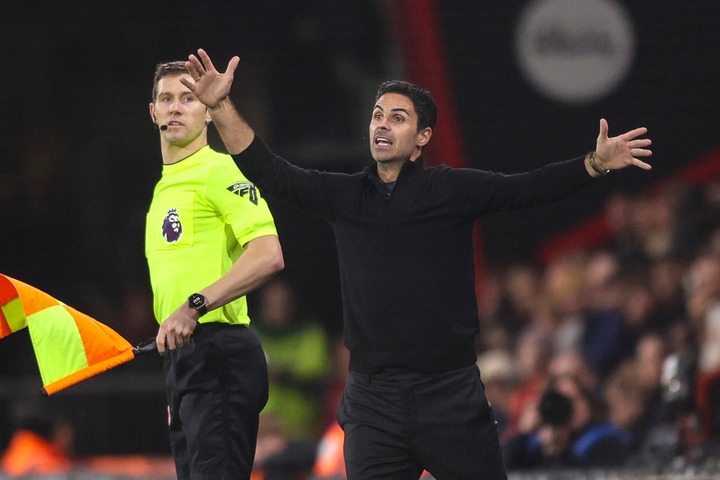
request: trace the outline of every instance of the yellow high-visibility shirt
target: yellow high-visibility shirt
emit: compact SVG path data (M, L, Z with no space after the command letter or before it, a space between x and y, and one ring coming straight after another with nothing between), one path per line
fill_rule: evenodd
M164 165L161 178L156 185L146 221L145 249L154 297L154 313L160 324L193 293L203 289L224 275L244 251L244 247L249 241L262 236L277 235L272 215L258 189L244 177L230 156L215 151L206 146L177 163ZM249 325L246 297L242 297L222 307L211 311L199 319L203 323L215 322Z

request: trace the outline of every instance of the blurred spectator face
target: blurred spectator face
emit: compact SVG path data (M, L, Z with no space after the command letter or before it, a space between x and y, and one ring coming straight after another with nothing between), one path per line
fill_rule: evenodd
M552 377L559 377L570 376L576 378L587 390L593 390L597 384L597 375L588 365L583 356L579 352L571 351L556 354L551 360L549 368L549 372Z
M636 349L635 357L637 364L638 380L643 387L649 392L657 389L661 382L661 377L663 365L665 357L665 346L663 341L658 335L650 334L643 337L639 340Z
M562 316L567 316L574 315L580 312L584 306L585 278L585 262L583 256L577 253L571 253L558 259L549 266L545 272L544 283L546 291L550 296L553 305Z
M537 329L533 329L525 331L519 340L516 351L517 369L522 379L526 379L531 377L537 373L544 373L547 369L551 353L551 345L549 337Z
M516 312L526 315L530 313L535 305L540 288L540 279L536 270L531 267L522 265L518 265L509 269L505 277L505 287L508 297Z
M619 262L615 254L605 251L601 251L592 255L588 261L586 269L587 287L589 291L600 289L607 285L610 280L619 271Z
M661 301L671 301L683 296L683 275L685 271L685 267L680 261L666 260L662 260L653 263L649 277L651 283L653 294Z
M638 282L626 282L624 285L624 293L625 297L622 309L626 323L631 327L640 328L647 323L648 319L654 308L655 304L655 300L649 289L644 283Z
M646 405L646 393L639 381L639 376L636 362L631 360L624 363L619 367L609 379L605 388L604 395L608 408L608 416L610 421L615 425L621 428L631 429L642 416Z
M605 202L605 218L613 237L617 239L626 237L632 235L632 214L633 208L631 198L623 194L614 194Z
M686 304L688 315L695 326L701 328L706 313L713 303L720 301L720 257L713 255L705 255L696 259L692 264L684 280L684 284L686 296Z
M676 225L675 202L678 199L668 191L661 194L648 198L642 203L643 207L639 213L645 217L641 220L639 217L637 221L642 223L645 233L641 236L644 240L644 249L649 258L657 259L661 258L672 251Z
M280 328L289 324L294 320L296 313L296 306L294 294L291 286L286 282L280 279L276 279L265 285L261 291L260 298L260 310L264 326L271 328Z
M616 280L616 276L620 268L619 260L615 254L605 251L594 253L589 259L586 268L586 296L588 300L588 306L599 309L607 309L617 307L622 303L623 293L621 286Z

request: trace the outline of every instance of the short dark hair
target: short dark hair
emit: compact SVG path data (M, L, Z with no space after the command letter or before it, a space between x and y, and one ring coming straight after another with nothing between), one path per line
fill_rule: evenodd
M185 65L185 61L172 61L170 62L165 62L157 64L155 70L154 75L152 97L152 101L155 101L157 94L157 87L160 80L165 77L185 74L189 74L189 72Z
M418 121L417 130L419 131L427 127L434 128L437 120L437 107L434 99L428 91L416 85L406 81L396 80L384 81L379 85L375 100L376 101L383 95L387 93L395 93L403 95L410 99L418 115Z

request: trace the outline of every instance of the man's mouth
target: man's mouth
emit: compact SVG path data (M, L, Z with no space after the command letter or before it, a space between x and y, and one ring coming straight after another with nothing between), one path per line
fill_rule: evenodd
M376 145L379 146L388 146L392 145L392 143L388 138L380 136L376 136L374 140Z

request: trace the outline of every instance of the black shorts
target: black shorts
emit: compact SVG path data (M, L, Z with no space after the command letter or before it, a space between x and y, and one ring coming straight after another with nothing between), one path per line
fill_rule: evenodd
M188 346L170 351L166 357L164 366L170 415L169 431L171 450L175 460L178 479L206 480L223 479L249 479L255 452L259 414L268 399L268 376L265 356L258 339L250 329L243 326L210 323L198 325Z
M377 374L350 373L344 394L338 412L338 420L345 432L344 453L348 480L394 479L418 479L424 468L438 480L486 480L506 479L494 416L485 395L477 366L472 366L448 372L430 374L400 369L389 369Z

